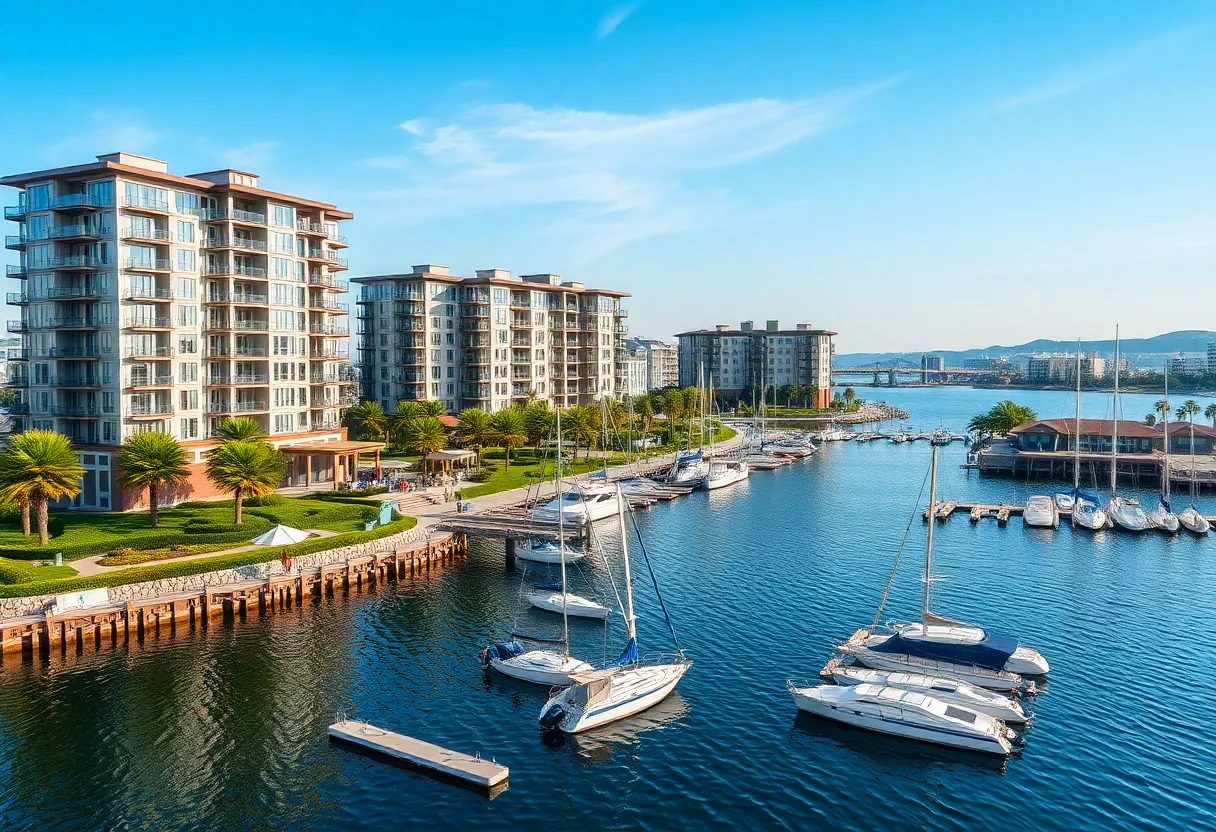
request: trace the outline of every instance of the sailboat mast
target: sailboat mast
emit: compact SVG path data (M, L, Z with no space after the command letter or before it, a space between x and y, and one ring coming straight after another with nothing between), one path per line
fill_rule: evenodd
M1169 489L1170 454L1169 439L1169 416L1170 408L1168 398L1168 361L1164 368L1164 399L1165 405L1163 415L1164 461L1162 491L1167 511L1170 496Z
M1082 367L1081 352L1081 342L1078 338L1076 370L1076 407L1075 422L1076 426L1074 440L1074 505L1073 514L1075 523L1076 502L1079 490L1079 477L1080 455L1079 445L1081 432L1081 418L1080 414L1081 398L1081 371Z
M1119 405L1120 352L1119 347L1119 328L1116 324L1115 355L1114 388L1112 411L1112 434L1111 471L1110 478L1111 482L1112 500L1115 494L1117 482L1117 457Z
M569 657L569 637L567 603L567 586L566 553L564 530L564 497L561 478L562 452L563 454L560 414L560 407L555 408L556 417L557 450L555 468L555 481L558 521L559 554L562 594L563 654Z
M617 483L618 513L626 587L626 618L627 638L636 640L636 621L634 612L630 563L627 540L628 535L626 530L625 517L627 506L620 483Z
M923 579L922 626L927 629L929 622L929 601L931 577L931 565L936 503L935 499L937 468L937 445L932 445L931 450L931 462L929 504L929 511L924 574Z

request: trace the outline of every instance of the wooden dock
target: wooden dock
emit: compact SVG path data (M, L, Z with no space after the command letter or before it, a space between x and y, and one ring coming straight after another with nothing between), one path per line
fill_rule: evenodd
M938 522L944 523L957 512L967 512L971 523L977 523L982 519L990 517L995 518L1000 526L1005 526L1011 516L1020 516L1024 510L1024 506L1008 504L994 504L968 503L952 501L942 501L937 503L934 515ZM925 509L922 513L922 520L927 523L929 519L929 510Z
M491 791L491 797L506 787L509 774L508 767L481 758L454 751L362 722L343 720L328 727L328 734L331 739L340 740L425 770L458 780Z

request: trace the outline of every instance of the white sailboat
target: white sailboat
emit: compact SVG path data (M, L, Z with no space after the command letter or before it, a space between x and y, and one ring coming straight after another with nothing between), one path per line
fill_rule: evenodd
M562 614L564 609L565 614L574 617L602 620L607 618L610 612L609 607L587 598L568 592L562 593L560 585L544 585L535 587L533 592L524 593L524 598L533 606L542 610Z
M1178 515L1180 524L1190 532L1201 535L1207 535L1210 529L1210 524L1206 517L1199 512L1197 505L1197 498L1198 486L1196 478L1195 459L1194 426L1192 420L1190 428L1190 489L1191 505Z
M792 680L786 683L799 709L839 722L868 730L946 746L1005 756L1012 752L1016 735L1002 720L928 696L921 692L874 684L805 686Z
M1074 452L1074 486L1070 497L1072 501L1071 512L1071 521L1074 528L1079 526L1094 531L1107 528L1109 518L1096 497L1081 492L1079 487L1081 462L1080 451L1081 423L1081 380L1082 358L1081 342L1078 338L1076 372L1075 428L1073 440Z
M1023 675L1047 675L1050 666L1041 654L1009 637L996 634L977 626L937 616L930 611L930 589L934 522L927 525L925 569L923 577L922 614L920 622L895 623L883 628L877 627L882 605L870 627L858 630L837 649L869 668L956 678L974 685L999 690L1012 690L1027 687ZM937 449L932 449L929 504L931 516L936 506Z
M484 664L505 675L522 681L552 686L569 683L574 676L592 670L592 665L569 655L568 590L563 512L557 514L559 558L561 579L560 592L561 598L562 632L559 649L534 648L529 650L517 639L487 646L482 652L480 658ZM557 449L555 467L555 486L558 493L562 493L561 464L562 454L560 408L556 414Z
M1112 524L1128 531L1146 531L1150 526L1148 519L1136 499L1117 496L1118 441L1120 359L1118 326L1116 326L1115 353L1111 462L1111 497L1106 510Z
M639 662L637 650L636 620L633 604L632 582L624 514L626 510L623 493L618 490L618 499L621 503L620 524L626 591L626 646L620 657L609 667L599 670L590 670L574 675L570 686L554 693L541 710L539 721L543 729L575 734L590 730L640 712L660 702L670 694L692 663L681 652Z
M1163 436L1164 440L1164 454L1159 503L1155 509L1146 512L1146 516L1151 527L1169 533L1177 533L1180 529L1179 519L1170 509L1170 462L1168 384L1168 362L1165 367L1164 384Z

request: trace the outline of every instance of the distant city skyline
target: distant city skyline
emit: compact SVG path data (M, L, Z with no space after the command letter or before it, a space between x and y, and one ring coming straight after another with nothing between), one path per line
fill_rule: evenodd
M89 80L31 70L45 61L45 43L19 38L0 57L0 87L9 102L41 102L0 136L0 175L82 162L119 149L172 160L177 174L232 166L257 172L268 189L312 195L353 210L351 277L402 271L417 263L443 263L462 276L487 268L542 272L628 292L631 334L671 341L676 331L773 318L835 330L838 352L960 350L1046 338L1109 338L1118 320L1127 338L1216 326L1216 110L1209 80L1216 71L1216 12L1206 3L819 4L754 2L485 5L482 9L405 2L325 18L324 59L274 7L238 6L243 27L258 32L258 64L272 81L250 86L248 43L240 38L179 43L172 54L123 47L89 50ZM213 87L141 95L158 62L176 67L207 65ZM6 4L2 18L13 31L34 31L46 14L43 5L20 0ZM127 24L107 9L73 9L74 25L103 36ZM195 11L169 7L157 21L166 28L197 26ZM212 113L206 89L234 92Z

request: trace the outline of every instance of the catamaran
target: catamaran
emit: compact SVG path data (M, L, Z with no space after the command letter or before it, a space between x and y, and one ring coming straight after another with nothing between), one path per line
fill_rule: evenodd
M935 615L930 610L930 594L934 523L930 522L927 528L925 567L923 578L921 622L896 623L880 628L877 623L883 609L881 605L870 627L859 630L837 648L869 668L957 678L977 686L1001 690L1012 690L1028 687L1023 675L1039 676L1049 673L1049 666L1043 655L1012 638L992 633L984 628ZM931 450L930 486L929 503L931 517L936 507L937 448Z
M1106 510L1112 524L1129 531L1144 531L1151 527L1148 520L1137 499L1117 496L1118 442L1120 359L1118 324L1116 328L1115 351L1114 389L1113 397L1111 461L1111 497Z
M1165 367L1164 384L1164 405L1162 417L1164 444L1164 454L1159 502L1157 508L1145 513L1151 527L1169 533L1177 533L1180 529L1179 519L1172 511L1170 507L1170 456L1168 386L1168 362Z
M564 528L564 512L557 512L560 580L562 631L559 641L560 650L540 647L529 649L518 639L541 643L554 643L554 639L525 636L519 633L512 633L513 638L509 641L489 645L481 651L480 658L484 665L513 678L527 682L548 685L568 684L575 675L592 670L592 665L569 655L569 640L567 564ZM560 409L556 415L557 448L554 479L557 492L562 494L561 460L562 456Z
M1079 487L1081 464L1080 448L1081 426L1081 382L1082 360L1081 342L1078 338L1077 357L1075 372L1076 377L1074 449L1074 486L1070 495L1064 495L1070 499L1071 521L1074 528L1079 526L1094 531L1106 528L1109 522L1108 514L1100 507L1097 496L1082 492ZM1060 503L1061 495L1057 495L1057 507L1064 508Z
M653 706L668 696L691 665L677 643L677 652L639 661L637 647L636 620L633 603L632 581L625 520L626 505L623 494L618 488L620 527L626 591L625 619L627 640L621 655L607 667L597 670L589 670L573 675L571 686L555 692L545 704L539 715L540 726L546 730L559 730L570 734L580 733L624 718ZM659 600L666 617L666 610L660 595Z
M973 686L959 680L908 673L874 670L855 665L846 665L838 658L833 658L821 673L821 677L829 678L842 685L872 684L916 691L949 704L958 705L1002 720L1009 724L1025 723L1030 719L1021 704L1015 699L996 692Z
M905 737L935 744L1005 756L1012 752L1016 735L1002 720L928 696L921 692L874 684L808 686L790 679L787 686L799 709L839 722L879 733Z

